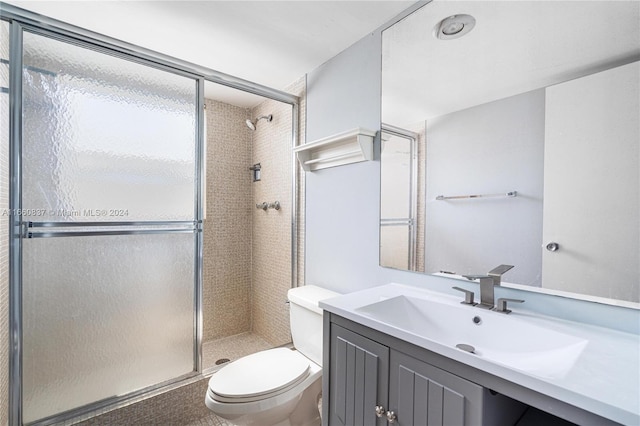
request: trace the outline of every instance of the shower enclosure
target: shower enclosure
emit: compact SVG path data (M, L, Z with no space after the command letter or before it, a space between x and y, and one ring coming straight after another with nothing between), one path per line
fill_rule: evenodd
M229 361L254 352L290 343L289 318L286 292L294 281L290 246L292 237L291 218L295 209L292 193L291 135L292 123L292 105L224 88L206 81L205 88L207 198L203 228L203 370L207 372ZM259 179L254 179L255 168L260 168Z
M418 240L423 227L418 213L423 207L420 197L418 183L422 173L419 167L419 133L386 124L382 124L381 171L380 250L380 261L382 266L402 269L417 270L423 262L418 247ZM397 188L406 189L399 192Z
M1 249L9 254L9 424L51 424L107 407L116 407L154 391L168 390L202 374L203 286L204 80L255 93L285 103L290 109L293 142L297 139L297 97L111 39L0 3L3 35L1 65L10 71L2 83L3 102L9 94L10 108L3 108L3 150L9 144L8 159L2 158L4 171L8 163L11 182L8 199L9 244ZM291 244L291 262L295 262L295 244ZM294 196L290 212L294 219L296 205Z

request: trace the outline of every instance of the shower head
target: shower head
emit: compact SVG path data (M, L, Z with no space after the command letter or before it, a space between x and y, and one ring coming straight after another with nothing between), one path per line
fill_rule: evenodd
M273 117L270 113L269 115L264 115L259 117L252 121L253 120L248 119L245 121L248 128L251 130L255 131L257 127L257 124L259 120L264 119L268 122L272 122Z

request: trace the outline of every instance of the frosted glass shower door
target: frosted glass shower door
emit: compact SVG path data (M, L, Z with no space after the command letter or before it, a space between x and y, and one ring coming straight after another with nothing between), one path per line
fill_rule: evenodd
M196 213L198 180L197 162L198 82L194 77L172 72L64 40L24 30L22 68L22 221L24 232L22 243L22 421L28 423L161 384L192 373L196 370L196 298L199 240L199 221Z
M401 269L416 270L416 248L417 166L417 137L404 130L382 125L382 143L380 164L381 170L380 233L380 262L381 266ZM398 133L395 131L402 131L408 134Z

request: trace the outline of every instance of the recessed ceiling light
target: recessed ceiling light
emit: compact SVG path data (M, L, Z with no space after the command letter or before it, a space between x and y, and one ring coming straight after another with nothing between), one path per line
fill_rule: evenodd
M453 15L443 19L434 27L434 36L439 39L444 40L448 40L458 38L468 33L474 28L476 21L474 17L466 14L462 14L458 15Z

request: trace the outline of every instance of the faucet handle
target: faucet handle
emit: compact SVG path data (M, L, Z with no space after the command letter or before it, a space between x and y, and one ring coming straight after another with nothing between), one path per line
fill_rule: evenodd
M462 277L472 281L474 280L487 278L491 278L490 276L486 275L462 275Z
M475 306L477 303L474 302L474 292L469 290L464 289L456 286L455 285L452 289L463 292L465 295L465 300L459 303L464 304Z
M503 264L489 271L488 275L491 276L500 276L502 275L514 267L513 265L507 265Z
M503 313L508 314L512 312L511 310L507 309L507 302L516 303L524 303L524 300L519 299L503 298L499 298L497 301L496 305L497 306L492 309L494 311Z

